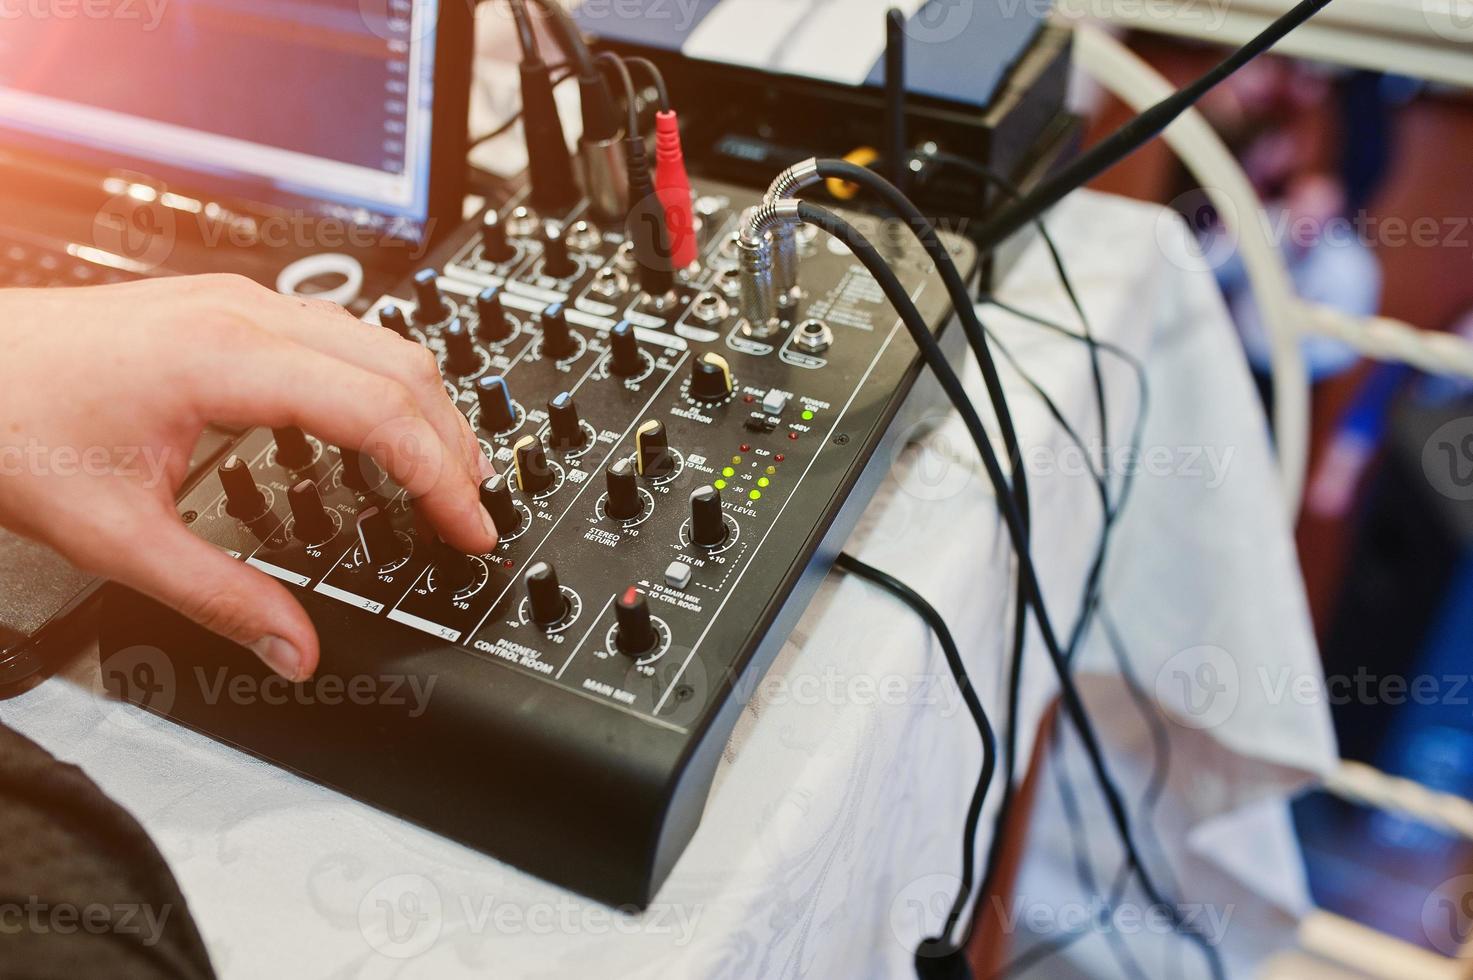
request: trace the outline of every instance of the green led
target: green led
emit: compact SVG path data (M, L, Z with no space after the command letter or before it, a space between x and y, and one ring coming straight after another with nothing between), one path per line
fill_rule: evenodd
M813 411L809 410L803 410L801 418L806 421L812 420L815 416Z
M733 477L736 471L731 467L729 466L722 469L722 476L728 478Z
M766 477L760 477L757 481L757 486L763 488L764 488L770 485L770 480Z
M724 489L727 485L725 480L719 479L713 482L714 487L718 490Z
M760 490L754 489L749 492L748 496L751 500L755 501L760 499L762 495Z

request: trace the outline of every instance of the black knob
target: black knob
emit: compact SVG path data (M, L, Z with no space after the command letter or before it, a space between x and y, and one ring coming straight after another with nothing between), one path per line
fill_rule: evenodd
M542 334L542 350L544 355L559 360L574 353L577 348L575 339L566 319L566 313L563 303L555 303L548 306L543 312L540 319Z
M571 394L565 391L555 396L547 405L550 425L549 443L554 450L565 452L580 449L587 445L588 438L575 402Z
M703 402L714 403L726 400L732 394L733 386L729 365L723 356L714 352L709 352L692 362L692 373L689 391L692 397Z
M501 299L501 293L499 287L486 287L475 297L478 316L477 336L483 341L489 343L498 343L504 341L512 334L512 324L505 312Z
M300 428L293 427L272 428L277 448L276 459L280 465L290 470L300 470L311 464L315 457L314 448Z
M396 533L386 512L377 507L368 507L359 514L355 525L366 565L381 567L401 557L405 550L404 543Z
M402 309L396 305L389 305L382 308L378 314L380 325L391 330L403 339L413 339L411 334L409 325Z
M495 208L487 210L483 217L482 232L482 255L488 261L499 264L509 261L516 255L515 248L508 240L506 227Z
M505 378L499 375L486 375L476 380L476 391L478 403L480 408L479 425L481 429L492 433L505 431L513 426L516 421L515 409Z
M216 470L226 495L226 512L240 520L252 520L263 515L266 509L267 502L250 469L238 456L233 455Z
M543 226L543 259L542 270L545 275L558 279L567 278L578 271L578 264L570 257L563 229L553 222L545 222Z
M480 487L480 499L483 506L491 516L499 535L506 536L514 533L520 528L523 519L521 511L516 507L508 486L502 475L496 474L484 481Z
M552 486L555 478L540 441L533 435L525 435L514 445L514 461L518 487L523 493L535 496L544 492Z
M439 271L432 268L425 268L416 272L413 278L413 288L415 295L417 308L415 319L421 325L440 322L452 312L438 285Z
M633 325L626 321L621 321L610 330L610 371L618 377L630 377L642 372L645 367L644 359L640 353L640 346Z
M469 330L458 316L444 328L443 335L446 352L446 367L452 373L459 376L471 374L482 365Z
M619 596L615 606L616 622L615 642L621 652L632 655L647 653L656 645L658 638L656 631L652 624L647 600L634 586L630 586Z
M709 485L696 488L690 495L691 517L691 541L702 547L715 547L723 543L730 532L722 510L720 491Z
M340 452L342 463L342 483L361 494L371 493L381 485L385 477L384 472L372 457L359 451L343 448Z
M291 512L294 518L293 536L304 543L313 545L325 543L335 536L337 527L324 506L316 483L309 479L300 482L291 488L288 495Z
M643 502L640 497L634 469L627 458L621 458L612 463L605 471L607 494L605 505L605 513L613 519L622 521L631 519L639 515L643 509Z
M467 589L475 582L478 571L476 559L461 552L436 536L432 538L432 563L436 587L453 595Z
M668 474L674 469L674 458L670 450L664 424L657 420L650 420L641 424L636 431L636 467L639 474L647 478L658 478Z
M567 614L569 603L562 591L555 570L552 565L544 561L538 561L528 568L525 579L532 621L545 627L556 623Z

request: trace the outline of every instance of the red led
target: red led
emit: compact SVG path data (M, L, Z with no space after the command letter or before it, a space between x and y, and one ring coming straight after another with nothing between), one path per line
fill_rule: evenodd
M774 460L777 462L781 462L785 459L784 454L779 453L774 456Z
M796 440L800 437L796 431L790 431L788 434L788 438L791 440Z
M750 444L742 443L739 448L742 453L749 452L751 448Z
M512 559L508 558L503 560L503 565L508 568L513 567L514 563Z
M746 394L743 398L744 402L750 404L755 401L755 396L750 394Z

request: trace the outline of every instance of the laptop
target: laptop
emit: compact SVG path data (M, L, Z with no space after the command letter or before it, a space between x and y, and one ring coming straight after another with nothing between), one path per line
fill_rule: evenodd
M229 271L275 287L283 269L308 256L331 252L353 257L364 271L363 306L395 284L440 236L459 224L464 193L466 125L472 54L472 4L467 0L132 0L118 4L54 6L46 15L7 19L0 35L0 287L79 286L152 276ZM48 550L0 531L0 697L27 686L91 627L85 613L96 584ZM229 433L209 431L195 453L190 484L228 444Z
M240 272L273 286L281 268L311 253L348 253L374 278L400 276L438 235L459 223L464 179L465 126L471 61L471 7L467 0L131 0L8 20L0 38L0 285L73 285L152 275L222 271Z

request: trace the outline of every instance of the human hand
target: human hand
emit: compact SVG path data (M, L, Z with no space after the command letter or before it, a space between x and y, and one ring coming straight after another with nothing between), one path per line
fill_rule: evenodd
M306 679L318 666L319 644L308 615L281 584L194 536L184 527L174 505L194 445L208 422L232 426L297 426L337 446L360 449L376 458L451 546L481 554L496 546L495 527L479 503L478 484L491 471L468 424L446 396L438 366L430 352L387 331L367 326L333 303L282 296L239 276L212 275L160 279L86 288L0 290L0 525L49 545L85 571L113 579L176 609L188 618L254 651L271 669L292 680Z

